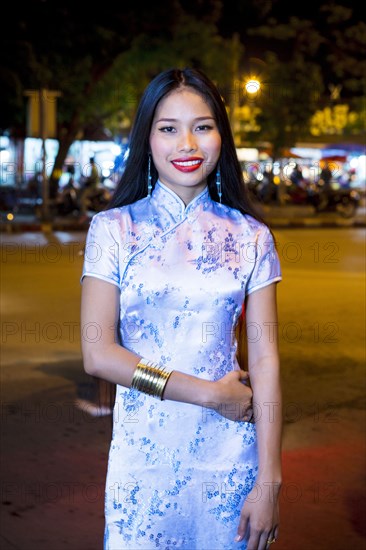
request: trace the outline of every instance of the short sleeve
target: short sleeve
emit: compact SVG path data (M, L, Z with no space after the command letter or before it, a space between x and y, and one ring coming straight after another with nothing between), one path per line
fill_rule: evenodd
M247 284L246 293L247 294L264 287L272 283L282 280L281 266L273 237L268 227L264 226L258 230L254 245L254 254L253 258L254 266Z
M87 235L84 256L84 261L81 279L81 282L85 276L92 276L113 284L120 286L119 261L119 252L118 235L113 235L113 228L115 231L115 222L107 217L105 212L94 215L92 219Z

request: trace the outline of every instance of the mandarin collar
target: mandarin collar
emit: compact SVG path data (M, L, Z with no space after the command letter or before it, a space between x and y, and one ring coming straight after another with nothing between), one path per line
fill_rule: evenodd
M188 218L188 221L193 221L204 206L208 207L208 203L212 201L207 186L202 190L200 194L194 197L186 206L184 202L178 195L159 180L157 180L151 196L151 201L154 206L160 210L164 210L173 223L178 223L184 219Z

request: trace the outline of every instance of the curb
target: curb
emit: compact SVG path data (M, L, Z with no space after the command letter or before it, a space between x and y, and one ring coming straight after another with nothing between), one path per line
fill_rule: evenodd
M352 227L357 228L366 227L366 216L361 216L353 218L297 217L264 216L264 218L271 228L339 228ZM36 220L23 220L18 222L14 220L12 221L0 221L0 233L5 233L10 234L28 232L37 232L50 233L60 231L87 232L91 221L81 224L64 220L56 220L52 222L43 222Z
M15 233L32 232L36 232L51 233L57 231L88 232L87 231L89 227L89 223L79 224L74 224L58 222L38 222L34 221L24 222L18 222L14 221L12 222L6 222L0 224L0 233L4 233L11 234Z
M285 227L294 228L339 228L352 227L357 228L366 227L366 219L341 219L343 218L331 219L301 218L294 219L284 218L265 218L265 221L273 228L281 228Z

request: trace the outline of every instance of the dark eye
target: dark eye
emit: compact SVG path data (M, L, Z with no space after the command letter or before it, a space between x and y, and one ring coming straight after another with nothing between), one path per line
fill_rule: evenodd
M213 127L207 124L204 124L199 126L198 125L197 130L200 131L211 130L212 128Z
M166 126L159 128L159 131L166 133L171 133L175 131L175 128L171 126Z

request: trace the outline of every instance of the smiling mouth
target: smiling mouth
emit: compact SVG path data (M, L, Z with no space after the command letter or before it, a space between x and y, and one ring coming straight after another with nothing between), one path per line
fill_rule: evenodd
M191 159L189 160L185 160L179 161L181 160L172 161L173 166L180 171L186 172L190 172L196 170L202 165L203 161L202 159Z

